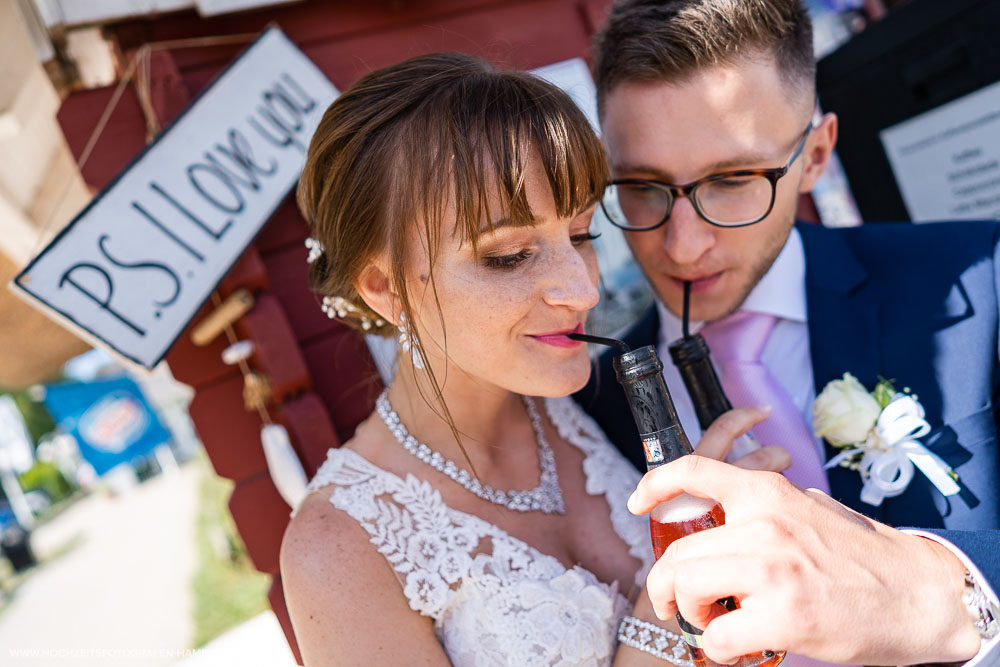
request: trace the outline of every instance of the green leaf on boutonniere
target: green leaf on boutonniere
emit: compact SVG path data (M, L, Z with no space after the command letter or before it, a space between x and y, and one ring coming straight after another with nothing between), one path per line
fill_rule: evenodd
M897 392L896 391L891 380L880 378L873 391L872 395L883 410L886 406L887 407Z

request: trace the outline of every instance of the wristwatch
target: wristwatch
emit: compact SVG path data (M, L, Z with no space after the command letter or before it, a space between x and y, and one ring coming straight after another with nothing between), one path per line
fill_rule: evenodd
M965 585L962 600L978 632L983 640L990 640L1000 634L1000 607L985 594L979 584L967 569L965 573Z

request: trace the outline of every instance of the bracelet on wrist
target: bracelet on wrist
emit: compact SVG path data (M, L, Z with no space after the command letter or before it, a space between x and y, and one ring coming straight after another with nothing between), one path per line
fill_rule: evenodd
M625 616L619 625L617 638L620 643L642 651L679 667L695 667L683 638L679 635L652 623L632 616Z
M976 629L983 640L990 640L1000 634L1000 609L996 603L989 599L976 580L967 569L965 575L965 585L962 600Z

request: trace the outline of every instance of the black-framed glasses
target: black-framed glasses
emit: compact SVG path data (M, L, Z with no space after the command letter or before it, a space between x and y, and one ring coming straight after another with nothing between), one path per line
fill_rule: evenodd
M677 197L688 197L699 216L710 224L725 227L738 227L754 224L764 219L773 209L777 182L785 175L804 149L807 138L814 128L810 122L784 166L779 168L738 170L714 174L684 185L678 185L650 179L615 179L606 187L600 203L602 209L612 224L626 231L645 231L656 229L668 221Z

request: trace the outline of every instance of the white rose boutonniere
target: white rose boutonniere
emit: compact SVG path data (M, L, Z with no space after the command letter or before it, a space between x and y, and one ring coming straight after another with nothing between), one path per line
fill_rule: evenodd
M824 467L831 468L838 465L858 470L864 482L861 500L872 505L880 505L884 498L899 495L906 489L917 467L943 495L949 496L959 492L958 476L946 463L917 440L930 432L930 425L924 418L924 411L914 394L896 392L890 381L881 380L871 393L850 373L845 373L842 379L829 382L813 403L814 432L842 451L831 459Z
M878 418L883 406L872 396L856 378L849 373L845 373L842 379L829 382L813 404L814 429L817 436L823 437L836 447L843 447L866 441Z

